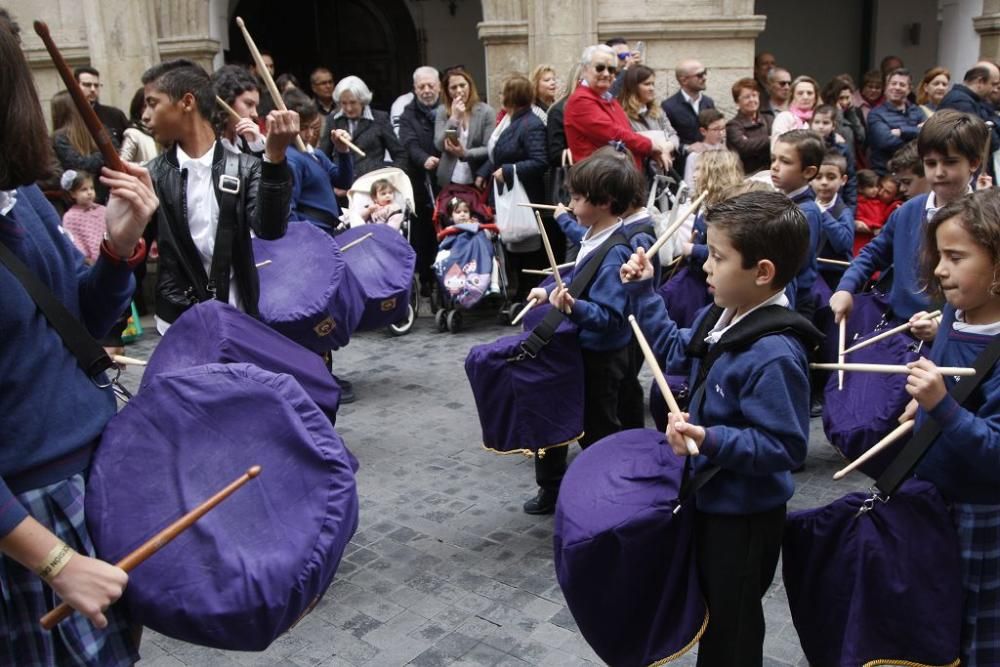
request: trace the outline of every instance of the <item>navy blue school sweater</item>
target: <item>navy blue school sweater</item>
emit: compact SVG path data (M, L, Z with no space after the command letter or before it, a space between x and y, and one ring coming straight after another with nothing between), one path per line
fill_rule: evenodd
M310 154L301 152L292 144L285 153L293 176L293 183L290 219L295 220L308 220L315 223L323 222L311 219L309 214L300 209L304 206L326 212L336 219L340 216L340 208L337 202L333 188L349 189L353 181L353 159L350 153L337 153L336 164L320 150Z
M857 183L855 159L847 144L837 143L835 133L831 133L825 140L827 148L835 150L843 156L847 163L847 181L842 187L839 193L840 198L850 207L857 207Z
M808 186L806 189L790 198L800 209L805 216L810 230L810 247L808 259L793 282L786 291L793 303L799 303L804 299L811 298L811 291L817 276L817 253L822 242L828 244L832 251L839 254L850 253L854 238L853 220L849 223L835 218L821 210L815 201L815 192ZM794 300L792 293L794 288Z
M907 320L916 312L928 310L929 300L919 289L917 276L920 252L926 222L925 211L928 194L923 194L910 199L890 215L880 234L867 244L853 261L836 288L856 294L875 272L893 266L893 281L889 296L889 305L895 317Z
M85 470L90 461L91 447L116 409L112 390L98 388L79 367L76 360L15 277L0 264L0 430L0 538L6 535L28 515L13 494L52 484ZM84 265L82 256L59 230L59 217L36 186L16 190L17 203L8 214L0 217L0 240L29 267L96 339L104 336L128 305L135 286L131 270L100 257L92 268Z
M935 484L948 501L975 504L1000 504L1000 374L995 366L965 404L960 406L950 394L928 413L918 409L916 427L920 428L930 416L943 429L916 470L917 475ZM943 318L929 357L938 366L971 367L994 336L954 331L955 310L951 305L944 307ZM944 379L949 391L956 383L956 378L947 375Z
M705 391L701 406L691 417L691 422L705 426L706 436L693 463L695 472L714 463L722 470L696 494L698 510L715 514L748 514L762 512L784 505L793 494L794 488L791 471L802 465L807 453L809 413L809 388L806 352L796 336L789 334L774 334L761 337L740 353L724 352L710 369L704 381ZM689 371L689 382L693 384L698 375L701 359L688 357L687 349L692 337L711 307L701 312L690 329L679 329L669 315L662 299L653 291L652 280L626 284L631 308L658 359L672 374L682 369Z

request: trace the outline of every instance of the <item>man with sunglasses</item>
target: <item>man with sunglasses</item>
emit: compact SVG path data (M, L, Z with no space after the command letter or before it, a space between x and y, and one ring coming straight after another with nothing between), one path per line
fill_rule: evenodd
M774 67L768 73L766 79L768 86L768 100L765 105L762 101L760 113L769 116L773 119L779 113L788 109L791 92L792 77L789 71L780 67Z
M708 71L698 60L688 59L678 64L675 70L675 75L681 89L662 103L662 109L678 133L686 159L687 154L700 152L705 149L699 127L698 114L703 110L715 108L714 101L702 92L706 89ZM683 174L683 163L675 165Z
M616 52L619 70L610 90L611 94L617 98L623 85L624 74L630 66L641 64L642 59L641 52L632 50L627 40L623 37L614 37L604 43Z

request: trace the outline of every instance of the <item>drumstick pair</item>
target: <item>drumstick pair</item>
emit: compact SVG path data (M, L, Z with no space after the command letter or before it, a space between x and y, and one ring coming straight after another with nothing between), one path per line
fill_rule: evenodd
M556 262L552 248L540 216L537 210L535 212L536 221L543 243L550 266L550 271L556 282L558 288L564 288L565 286L559 271L559 266ZM537 298L531 297L522 309L511 322L512 326L518 324L523 318L538 302Z

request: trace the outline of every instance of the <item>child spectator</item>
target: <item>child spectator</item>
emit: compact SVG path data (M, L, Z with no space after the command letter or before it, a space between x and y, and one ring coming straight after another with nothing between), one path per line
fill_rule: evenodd
M843 226L853 228L854 224L854 216L852 210L842 199L840 195L848 177L846 171L847 160L841 152L834 149L828 149L825 155L817 176L811 184L816 194L816 203L821 211L831 216ZM819 264L818 269L821 276L826 279L831 288L835 286L843 272L841 267L828 264ZM854 255L845 253L837 253L826 243L821 243L818 253L819 257L842 260L850 260Z
M916 196L929 192L929 185L925 176L923 163L917 150L917 141L910 141L895 153L888 163L888 171L893 176L897 183L900 198L905 201Z
M694 188L695 182L695 172L703 151L725 150L726 124L724 115L715 108L703 109L698 115L699 130L704 148L702 152L691 152L686 161L684 173L684 179L690 188Z
M839 116L835 107L824 103L815 110L810 128L822 137L828 150L832 149L841 154L845 160L846 169L845 174L847 179L840 191L840 198L848 207L855 207L857 203L857 185L855 163L852 152L845 138L834 130Z
M873 171L863 169L866 195L859 198L854 226L855 230L854 255L856 256L865 245L878 235L891 214L903 203L897 200L898 186L890 175L879 176Z
M389 179L379 179L374 182L369 190L372 201L364 210L361 215L366 222L387 224L394 229L400 230L403 220L403 212L396 198L398 192Z
M70 193L74 203L65 213L63 219L63 226L69 233L75 245L84 256L84 260L87 265L93 265L97 260L106 229L105 217L106 207L96 203L96 191L93 177L89 172L68 170L62 174L61 183L64 189Z

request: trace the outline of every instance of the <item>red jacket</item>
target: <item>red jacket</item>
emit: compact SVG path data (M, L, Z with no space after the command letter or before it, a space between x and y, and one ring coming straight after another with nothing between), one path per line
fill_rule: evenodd
M652 148L652 140L632 130L629 119L616 99L604 100L591 88L581 83L567 101L565 107L564 127L568 146L571 150L573 161L577 162L587 157L596 150L619 140L633 153L637 166L641 169L643 159L650 155Z

